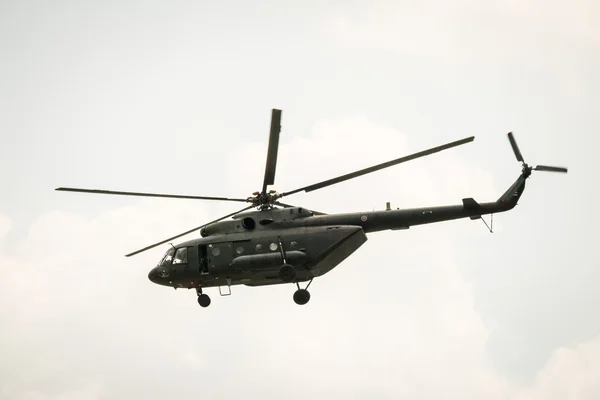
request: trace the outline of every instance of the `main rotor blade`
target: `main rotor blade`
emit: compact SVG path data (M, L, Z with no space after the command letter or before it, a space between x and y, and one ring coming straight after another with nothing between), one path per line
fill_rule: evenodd
M508 138L512 147L513 150L516 157L519 162L524 162L524 160L520 151L517 144L512 132L509 132L508 134Z
M266 189L268 185L273 185L275 176L277 160L279 140L281 125L281 110L273 109L271 122L270 133L264 179L262 193L266 193Z
M562 167L547 166L541 165L537 165L534 169L534 170L539 171L545 171L554 172L567 173L569 169Z
M113 191L93 189L69 188L64 187L60 187L55 189L57 191L63 191L76 192L97 194L118 195L130 196L151 197L174 198L189 199L212 200L224 201L245 202L251 202L247 199L228 198L220 197L192 196L188 195L175 195L169 194L149 193L135 192Z
M429 149L380 164L331 179L297 189L281 194L280 197L290 195L302 191L309 192L342 182L348 180L389 167L408 161L415 159L470 142L474 140L474 136L467 138Z
M194 228L178 235L169 238L160 242L151 245L126 255L126 258L140 253L158 246L162 244L166 243L172 240L188 234L196 230L198 230L206 226L230 217L254 207L255 206L251 205L240 210L210 222Z

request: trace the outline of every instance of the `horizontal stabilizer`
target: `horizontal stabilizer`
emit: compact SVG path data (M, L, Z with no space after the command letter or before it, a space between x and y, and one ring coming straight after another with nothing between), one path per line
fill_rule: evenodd
M470 211L472 211L480 209L480 205L472 198L464 198L463 200L462 198L463 205L465 210Z

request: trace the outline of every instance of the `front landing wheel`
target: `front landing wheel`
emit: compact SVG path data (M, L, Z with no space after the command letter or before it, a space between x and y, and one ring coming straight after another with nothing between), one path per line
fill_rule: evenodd
M206 294L202 294L198 296L198 302L200 306L204 308L209 306L211 302L211 301L210 297Z
M299 305L303 305L307 304L310 299L310 293L305 289L298 289L298 290L294 292L293 298L295 303Z

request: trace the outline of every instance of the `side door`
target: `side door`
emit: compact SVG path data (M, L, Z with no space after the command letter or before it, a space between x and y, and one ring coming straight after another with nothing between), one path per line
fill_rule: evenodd
M232 261L233 256L232 243L230 242L222 242L218 243L208 244L206 248L207 253L207 257L208 271L211 273L217 273L228 270Z
M208 259L207 246L205 245L199 245L198 248L199 270L200 274L208 274Z

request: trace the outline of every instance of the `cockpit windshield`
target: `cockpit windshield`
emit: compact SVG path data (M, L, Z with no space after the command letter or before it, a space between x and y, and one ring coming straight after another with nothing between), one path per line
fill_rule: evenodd
M187 251L187 247L178 248L173 260L173 264L183 264L188 263Z
M172 261L175 250L174 248L170 248L165 254L161 260L158 265L161 266L166 265L170 265Z

